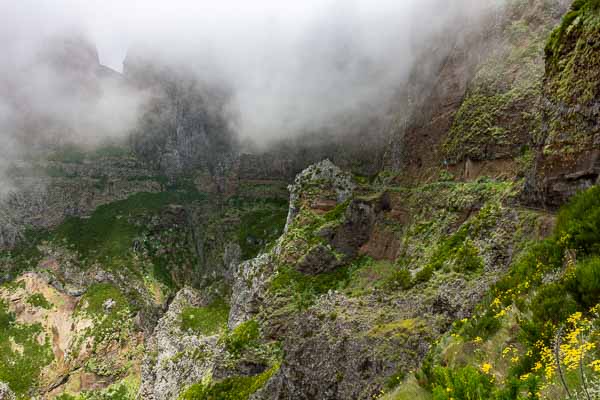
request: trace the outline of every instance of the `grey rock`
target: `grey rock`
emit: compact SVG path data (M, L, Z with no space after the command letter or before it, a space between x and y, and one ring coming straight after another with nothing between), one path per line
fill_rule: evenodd
M7 384L2 382L0 382L0 400L15 400L16 398L14 394Z
M343 203L351 197L356 187L351 176L332 163L330 160L326 159L305 169L295 179L293 184L288 187L290 194L290 203L285 231L287 231L292 222L300 210L300 202L303 191L306 189L307 185L316 184L328 186L335 191L338 203Z
M200 336L190 332L185 332L180 329L180 318L182 310L187 306L199 306L205 304L205 300L196 290L185 288L178 292L170 305L168 310L159 321L147 346L147 354L143 361L141 383L139 394L140 398L150 400L169 400L177 398L182 389L201 380L206 376L211 373L214 366L214 359L212 355L217 349L218 336Z
M228 324L229 328L233 329L242 323L248 320L258 313L266 287L266 283L268 279L273 272L273 260L271 254L263 254L254 259L243 262L238 267L232 289L231 307Z

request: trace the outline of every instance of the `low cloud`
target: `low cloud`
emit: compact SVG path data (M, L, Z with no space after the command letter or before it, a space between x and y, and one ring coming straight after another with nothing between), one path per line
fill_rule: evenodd
M351 122L384 113L391 100L415 68L433 68L439 60L426 54L445 33L457 34L463 24L479 24L487 13L500 5L496 0L480 0L305 0L301 2L286 2L271 0L244 1L124 0L21 0L0 4L0 45L3 49L0 73L0 181L7 165L32 149L41 150L50 142L68 141L93 146L107 139L123 138L134 128L144 95L123 84L121 77L106 70L79 69L86 57L96 57L94 44L98 48L100 61L120 71L127 51L145 52L152 61L187 68L202 82L223 82L231 93L228 107L232 125L241 139L265 145L276 140L332 128L340 121ZM70 40L84 40L81 53L70 53L61 60L61 47Z

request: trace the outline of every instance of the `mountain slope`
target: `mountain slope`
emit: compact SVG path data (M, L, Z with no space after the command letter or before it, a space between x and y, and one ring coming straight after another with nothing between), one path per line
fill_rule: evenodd
M357 143L336 136L284 142L263 153L243 154L221 118L223 99L177 71L159 70L132 57L127 77L157 92L129 144L116 142L96 150L59 144L35 161L38 172L15 169L14 174L26 184L2 205L0 268L0 398L89 399L465 399L535 399L592 398L598 390L599 217L600 197L597 187L597 42L600 7L597 0L576 0L569 9L562 1L514 0L482 26L469 26L449 33L436 57L441 60L434 72L417 70L408 86L398 90L397 122L386 130L390 144L384 158L379 139ZM381 127L381 121L356 128L357 136ZM375 144L355 158L363 143Z

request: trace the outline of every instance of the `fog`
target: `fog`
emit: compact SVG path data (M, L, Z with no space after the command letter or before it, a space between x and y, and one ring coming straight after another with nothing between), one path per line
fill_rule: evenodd
M0 62L0 179L7 165L33 148L44 147L48 140L72 142L92 146L108 138L125 137L134 126L146 95L123 84L120 77L105 72L99 80L90 79L97 71L87 71L64 75L61 71L62 63L71 65L70 55L61 60L56 54L46 57L46 52L66 38L83 38L96 46L101 63L121 72L128 51L139 51L157 62L184 67L204 82L224 82L232 92L228 107L234 117L231 122L240 138L266 145L274 140L319 130L342 119L363 117L382 112L414 68L430 68L425 55L439 37L459 23L477 24L483 15L499 5L497 0L307 0L300 1L246 0L191 1L176 0L0 0L0 44L3 54ZM93 48L83 57L95 57Z

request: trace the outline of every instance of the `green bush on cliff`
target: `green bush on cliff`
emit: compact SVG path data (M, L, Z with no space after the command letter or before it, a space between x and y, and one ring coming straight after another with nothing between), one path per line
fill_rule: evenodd
M85 257L92 257L96 256L107 258L123 256L130 251L134 237L139 233L141 228L132 223L128 218L140 216L147 212L156 211L169 203L172 198L170 194L166 193L153 194L149 193L138 193L125 200L112 203L98 207L92 215L87 219L72 217L66 219L64 223L57 228L56 235L57 239L63 240Z
M595 186L588 190L578 194L570 201L569 205L562 209L558 217L556 229L556 234L562 247L567 247L578 251L578 253L588 254L593 253L600 253L600 186Z
M483 268L483 262L479 254L479 250L474 245L472 241L468 239L469 229L469 225L464 225L458 231L442 242L431 258L428 267L434 270L439 270L451 266L456 272L465 273L475 272Z
M396 268L389 277L385 279L385 288L389 290L408 289L413 286L412 274L408 269L404 267Z
M314 275L308 275L297 271L291 267L287 266L281 266L272 280L269 288L273 293L281 296L290 297L293 304L298 311L304 310L312 305L316 296L326 293L330 290L347 287L349 279L349 267L339 267L333 271Z
M283 231L287 216L287 205L284 207L277 207L274 205L266 204L264 205L258 205L253 209L245 213L241 216L239 232L238 233L238 242L242 250L242 259L248 259L253 258L263 249L265 245L277 239Z
M600 256L594 256L581 261L577 265L574 278L568 284L570 290L580 304L587 308L593 307L600 302Z

